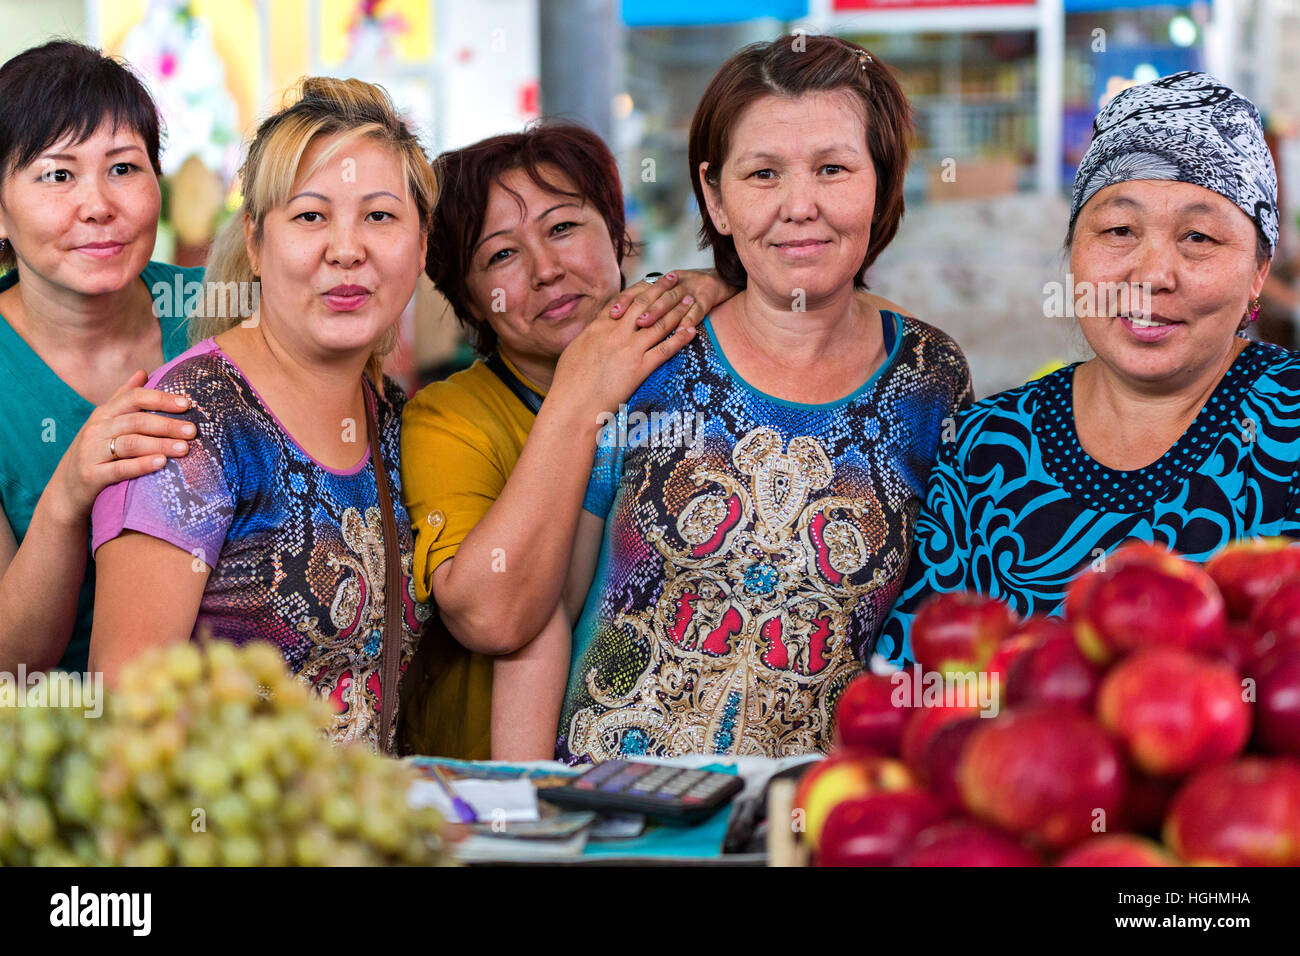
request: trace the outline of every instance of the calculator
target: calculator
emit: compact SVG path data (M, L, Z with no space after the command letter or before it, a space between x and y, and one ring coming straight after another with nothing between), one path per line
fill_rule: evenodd
M658 763L618 760L609 760L594 766L569 783L539 790L539 797L559 806L613 813L639 813L663 823L690 824L710 816L743 789L744 781L735 774L662 765Z

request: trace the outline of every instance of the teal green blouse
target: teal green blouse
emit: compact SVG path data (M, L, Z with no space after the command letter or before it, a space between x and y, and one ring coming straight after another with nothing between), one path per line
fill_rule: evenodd
M38 500L66 450L95 407L59 378L0 314L0 372L6 386L0 390L0 504L19 544L23 541ZM152 293L161 328L165 363L172 360L188 348L183 304L193 291L184 289L187 283L203 281L203 270L150 261L140 276ZM81 587L74 630L69 645L59 665L61 669L85 671L91 630L94 583L94 562L89 560ZM0 276L0 293L18 283L17 269ZM87 521L87 547L89 551L89 525Z

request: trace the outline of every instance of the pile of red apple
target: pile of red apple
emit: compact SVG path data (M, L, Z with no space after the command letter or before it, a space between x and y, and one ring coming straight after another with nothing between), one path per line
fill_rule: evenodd
M932 688L951 690L946 700L937 692L920 701L899 675L862 674L846 688L837 706L834 750L802 777L796 797L796 828L818 865L1034 866L1300 865L1300 546L1272 539L1234 543L1200 566L1156 545L1128 543L1072 582L1063 619L1019 619L998 599L966 593L937 594L920 609L913 622L911 682L928 672ZM961 697L957 675L980 673L998 692L996 709Z

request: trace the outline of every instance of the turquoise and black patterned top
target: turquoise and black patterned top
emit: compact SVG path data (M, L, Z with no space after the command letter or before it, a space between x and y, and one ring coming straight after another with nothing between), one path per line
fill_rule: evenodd
M1150 466L1130 471L1114 471L1093 460L1080 446L1073 419L1073 366L979 402L959 418L955 440L941 448L917 530L917 552L902 597L883 629L878 650L893 661L911 660L910 626L917 607L932 593L971 590L1005 599L1019 614L1060 615L1067 588L1079 572L1128 539L1162 543L1200 562L1235 538L1300 534L1300 354L1256 342L1239 355L1195 420L1176 444Z
M573 763L641 755L725 754L778 756L828 750L834 706L845 684L859 673L901 586L928 477L945 427L971 400L967 361L949 336L913 318L886 312L881 315L888 358L855 393L829 404L801 404L768 396L745 382L728 363L706 319L705 331L649 377L603 434L583 507L606 521L592 589L577 627L557 746L557 758Z

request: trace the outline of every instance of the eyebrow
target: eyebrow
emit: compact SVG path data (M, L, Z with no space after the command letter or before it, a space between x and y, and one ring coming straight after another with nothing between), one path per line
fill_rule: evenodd
M1098 205L1096 211L1100 212L1107 208L1114 206L1130 207L1134 209L1141 210L1145 208L1139 201L1123 196L1117 196L1105 200ZM1216 215L1220 212L1209 204L1202 202L1196 202L1187 206L1181 207L1176 212L1180 214L1203 214Z
M300 198L314 198L327 203L331 201L326 196L312 191L306 191L296 194L287 201L292 202ZM386 190L375 191L362 197L362 202L367 202L385 195L397 201L402 202L400 198L391 192Z
M735 159L736 164L754 161L782 161L787 158L761 149L743 154ZM819 147L812 155L816 157L821 157L831 153L850 152L856 151L856 147L848 143L838 142Z
M557 209L570 206L581 209L581 205L573 201L565 201L554 205L537 215L534 220L535 223L540 222L548 215ZM472 251L471 255L476 254L479 248L491 239L510 231L509 229L502 229L484 237L477 242Z
M134 144L130 144L117 147L106 152L104 156L109 157L125 152L132 151L144 152L139 146ZM39 158L45 159L69 161L75 161L79 158L74 154L62 153L48 153L43 155Z

